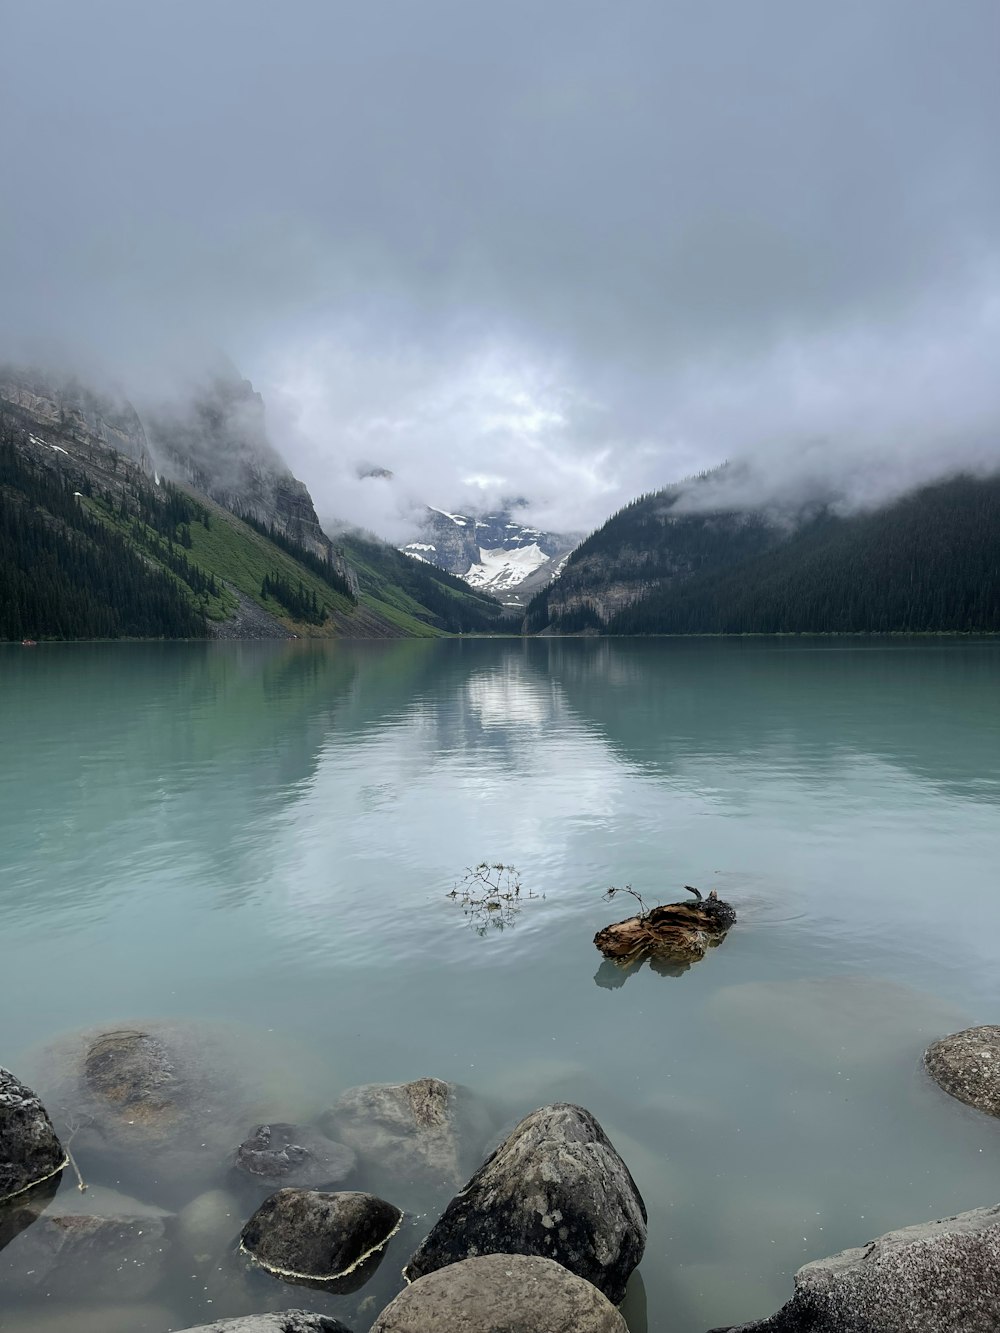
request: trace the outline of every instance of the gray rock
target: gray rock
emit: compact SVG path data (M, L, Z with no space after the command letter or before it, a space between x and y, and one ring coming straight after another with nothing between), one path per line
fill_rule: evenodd
M351 1333L338 1319L305 1311L291 1310L278 1313L249 1315L215 1322L179 1331L179 1333Z
M493 1254L456 1263L419 1279L391 1302L374 1323L371 1333L511 1333L512 1329L540 1333L629 1333L623 1317L595 1287L551 1260L533 1256Z
M239 1171L273 1190L282 1186L312 1188L336 1186L345 1181L356 1168L356 1155L350 1148L311 1129L277 1122L259 1126L236 1150L235 1165Z
M6 1069L0 1068L0 1203L56 1175L67 1163L67 1157L45 1109L36 1094Z
M380 1179L391 1179L394 1184L417 1181L457 1188L468 1174L491 1131L491 1120L466 1089L435 1078L422 1078L409 1083L364 1085L347 1091L323 1120L324 1129L353 1148Z
M730 1333L995 1333L1000 1326L1000 1207L974 1210L945 1220L924 1223L886 1234L868 1244L804 1266L795 1275L795 1296L772 1317L736 1326Z
M1000 1027L987 1025L963 1030L934 1042L925 1052L924 1061L928 1072L943 1089L957 1099L990 1115L1000 1116Z
M55 1286L63 1299L92 1299L95 1292L113 1292L123 1301L141 1300L163 1280L169 1248L167 1229L170 1213L99 1187L91 1187L85 1194L69 1193L63 1206L55 1205L5 1251L0 1261L0 1283L6 1293L23 1296L47 1292Z
M505 1142L492 1154L450 1204L403 1271L409 1281L459 1261L484 1254L521 1254L550 1258L597 1287L616 1305L623 1300L627 1279L642 1258L646 1237L646 1210L629 1171L593 1115L568 1103L539 1108L523 1119Z
M321 1284L338 1283L338 1290L354 1290L359 1283L347 1281L357 1275L365 1280L401 1223L402 1213L395 1206L372 1195L360 1192L325 1192L283 1188L264 1201L244 1227L241 1237L241 1249L268 1271L287 1280Z

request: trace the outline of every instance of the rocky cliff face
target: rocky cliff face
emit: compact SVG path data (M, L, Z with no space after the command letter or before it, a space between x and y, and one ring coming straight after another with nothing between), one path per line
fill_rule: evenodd
M419 537L401 548L407 554L435 565L498 597L509 606L523 605L525 583L535 591L546 584L558 571L558 566L575 544L575 538L545 532L517 521L517 511L527 503L519 499L500 511L484 514L455 514L429 507Z
M192 389L181 401L144 408L150 445L158 467L169 477L186 481L232 511L269 525L325 560L331 557L331 545L321 528L307 487L294 477L268 438L263 400L248 381L242 379L233 371L221 371Z
M400 548L404 553L425 561L460 577L464 577L469 568L479 560L479 547L476 537L475 519L468 515L454 514L428 506L418 537Z
M333 566L357 593L356 575L322 531L307 487L293 475L268 438L262 397L233 371L224 370L169 404L143 408L142 418L125 396L100 392L74 378L21 367L0 366L0 408L5 406L30 432L40 450L71 458L93 472L95 483L113 494L129 486L133 468L146 476L184 482L241 516L247 516L277 531Z
M9 366L0 366L0 404L5 403L42 431L64 440L64 445L91 446L116 452L135 463L146 473L152 473L153 463L144 427L132 404L124 397L98 392L72 377L56 375L31 368Z

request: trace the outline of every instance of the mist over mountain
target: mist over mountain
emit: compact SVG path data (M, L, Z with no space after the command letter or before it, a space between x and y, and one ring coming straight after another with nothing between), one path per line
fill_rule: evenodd
M531 497L529 523L545 532L590 531L629 499L726 460L744 460L746 484L734 505L821 498L858 510L960 468L977 473L997 459L1000 388L993 364L1000 328L1000 176L994 168L1000 10L989 0L913 5L907 0L810 8L785 0L728 6L724 23L711 6L631 0L617 7L512 4L486 11L439 0L395 12L299 0L292 18L264 4L153 7L44 0L6 6L5 41L18 56L4 80L4 125L19 151L8 155L0 244L4 265L0 357L47 366L67 362L90 384L106 372L144 400L170 399L176 381L223 346L267 402L270 438L319 509L403 541L412 511L429 499L451 512L495 509L505 494ZM358 480L357 463L368 458L394 472L393 497Z
M558 579L532 597L525 616L524 631L534 634L704 634L994 632L1000 627L1000 468L976 477L962 472L861 509L793 496L756 508L719 505L720 496L747 494L744 468L730 465L637 499L623 508L571 553Z
M63 370L0 365L0 639L119 637L158 638L421 637L492 629L502 617L501 604L438 568L413 562L383 541L343 532L335 545L320 526L307 485L295 477L270 438L262 398L229 362L216 360L185 388L138 410L118 387L96 387Z

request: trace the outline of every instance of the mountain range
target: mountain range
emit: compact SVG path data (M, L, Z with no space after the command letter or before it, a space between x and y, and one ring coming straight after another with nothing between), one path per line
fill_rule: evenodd
M418 566L387 544L347 531L333 543L320 526L307 487L295 478L268 439L262 402L249 383L224 367L169 407L136 408L124 396L97 390L69 377L7 366L0 369L0 638L155 637L423 636L490 629L503 615L500 604L436 567Z
M527 502L516 498L490 514L456 513L428 507L417 536L401 550L343 523L324 531L305 483L295 477L269 438L263 400L233 368L223 364L168 404L139 404L66 375L0 366L0 639L115 637L375 637L477 633L640 635L1000 631L1000 476L949 476L878 507L846 513L833 496L787 508L740 509L719 504L712 474L641 496L581 542L542 531L521 520Z

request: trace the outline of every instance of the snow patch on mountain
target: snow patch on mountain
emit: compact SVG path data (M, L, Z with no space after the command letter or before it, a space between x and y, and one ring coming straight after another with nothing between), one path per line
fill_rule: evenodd
M502 548L480 548L480 562L472 564L462 577L472 586L486 589L494 593L506 591L519 584L532 572L548 562L550 557L538 547L537 541L528 545L509 550Z
M525 499L514 499L499 511L455 513L431 506L425 508L423 521L413 540L398 548L411 557L433 564L463 579L473 587L497 597L507 606L520 607L553 576L579 538L548 533L517 521L517 512L529 508Z

